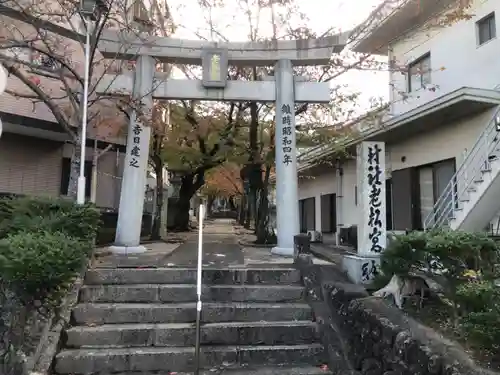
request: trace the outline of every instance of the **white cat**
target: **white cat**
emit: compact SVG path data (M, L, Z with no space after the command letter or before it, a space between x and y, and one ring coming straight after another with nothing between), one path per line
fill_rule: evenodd
M414 295L418 292L420 292L419 306L422 307L423 299L425 290L429 289L426 282L421 278L417 277L413 277L403 278L394 274L388 284L384 287L373 293L373 296L378 297L384 298L389 295L393 296L396 305L400 310L402 307L404 298Z

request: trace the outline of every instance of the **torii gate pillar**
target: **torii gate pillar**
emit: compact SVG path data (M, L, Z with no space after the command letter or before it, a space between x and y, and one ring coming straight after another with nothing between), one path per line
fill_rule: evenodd
M110 247L111 251L118 254L141 253L146 251L145 247L140 245L140 239L146 186L151 130L149 126L144 126L138 116L137 111L131 112L127 135L127 144L121 188L119 211L116 231L115 244ZM142 118L149 117L153 107L153 83L155 71L155 60L150 56L139 56L136 66L133 88L133 98L141 103Z
M294 236L300 232L299 223L297 164L296 141L294 80L292 64L290 60L279 60L276 65L275 73L276 81L276 130L275 139L276 161L276 191L277 237L278 241L277 246L272 249L272 253L280 255L294 256L293 243Z

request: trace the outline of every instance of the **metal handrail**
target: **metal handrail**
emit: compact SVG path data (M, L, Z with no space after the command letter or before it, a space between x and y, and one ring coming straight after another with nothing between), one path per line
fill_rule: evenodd
M490 169L490 163L489 158L500 142L500 133L497 132L497 124L500 112L500 106L498 106L483 132L480 135L451 179L434 205L432 210L425 219L423 225L425 229L432 229L442 225L448 225L448 220L455 209L459 207L460 201L466 197L470 190L471 185L480 178L482 178L483 172Z
M434 206L433 215L430 219L434 219L432 227L436 227L447 223L447 221L453 213L455 209L459 207L461 200L465 199L470 192L470 188L473 183L482 177L483 172L490 169L489 157L499 142L493 138L493 142L489 142L491 132L489 127L483 134L481 138L484 147L477 147L469 161L461 171L452 177L448 187L444 190L440 201Z
M195 370L194 375L200 375L200 358L201 336L202 293L202 277L203 255L203 229L204 211L204 207L202 203L199 208L199 228L198 239L197 272L197 288L196 286L197 293L196 316L196 330L195 353Z

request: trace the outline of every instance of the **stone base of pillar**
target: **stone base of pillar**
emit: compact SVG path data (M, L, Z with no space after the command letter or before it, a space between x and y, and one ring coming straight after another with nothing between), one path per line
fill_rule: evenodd
M147 250L147 248L141 245L135 246L121 246L113 245L108 248L113 254L129 255L127 254L136 254L145 253Z
M293 247L289 248L277 247L273 247L271 250L271 254L276 255L278 255L288 257L294 257L294 249Z
M374 280L375 276L379 274L380 270L380 255L344 255L342 262L342 269L346 272L348 276L351 281L357 284L370 284Z

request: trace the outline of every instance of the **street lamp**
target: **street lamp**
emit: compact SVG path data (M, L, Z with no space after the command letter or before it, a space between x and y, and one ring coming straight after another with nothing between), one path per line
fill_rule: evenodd
M77 204L85 204L85 189L86 181L84 173L85 169L86 139L87 126L88 100L89 75L90 63L90 23L98 20L102 12L107 11L107 7L103 0L81 0L79 10L85 24L85 32L86 40L85 45L84 88L82 104L82 120L81 143L80 164L80 168L77 186Z

